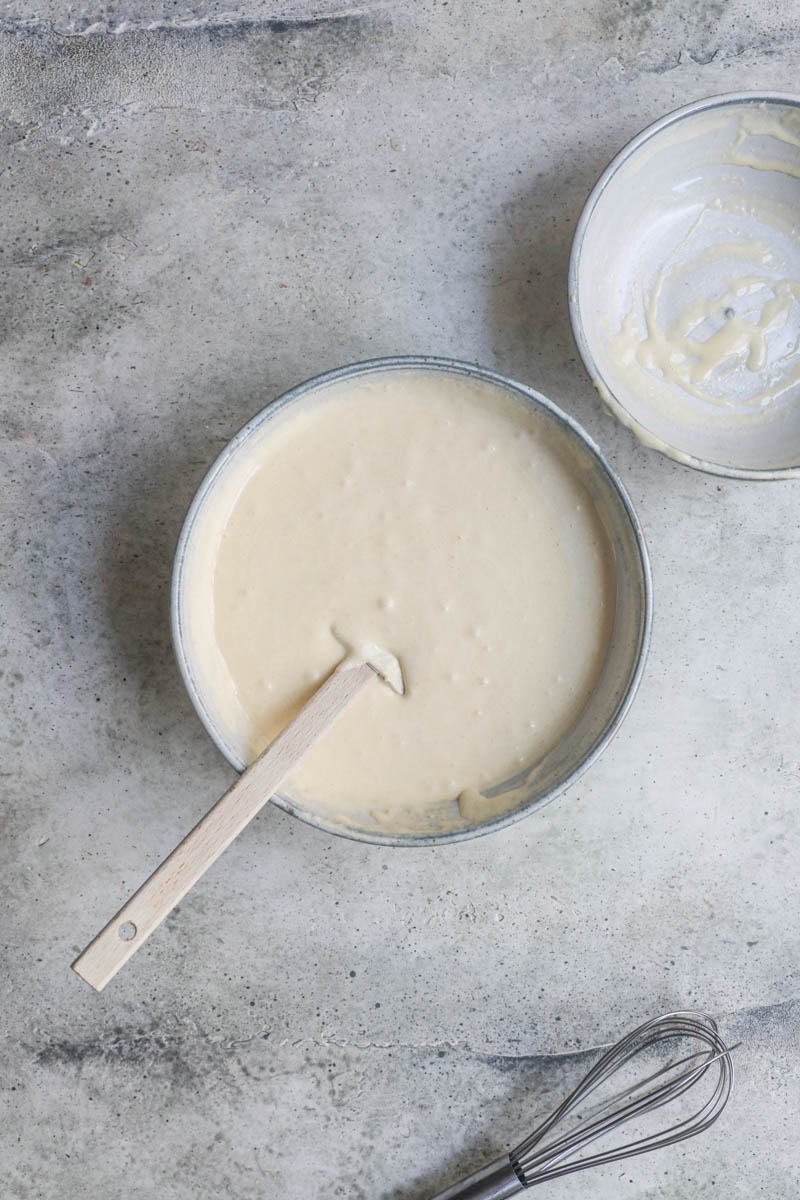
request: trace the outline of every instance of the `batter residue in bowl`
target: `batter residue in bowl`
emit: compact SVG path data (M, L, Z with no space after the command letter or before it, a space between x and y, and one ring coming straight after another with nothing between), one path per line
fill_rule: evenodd
M734 99L680 116L636 147L609 178L594 207L580 251L581 327L594 359L593 376L602 381L601 394L611 393L613 409L649 444L721 472L788 470L797 465L800 423L800 108L777 99L759 102Z

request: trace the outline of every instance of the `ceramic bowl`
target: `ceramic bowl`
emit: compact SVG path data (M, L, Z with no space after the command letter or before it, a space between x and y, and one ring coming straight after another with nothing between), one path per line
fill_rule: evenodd
M685 464L721 475L752 479L776 479L800 475L800 98L781 94L741 93L700 100L662 118L634 138L609 164L590 195L575 231L569 274L569 303L574 336L587 369L610 410L646 444Z

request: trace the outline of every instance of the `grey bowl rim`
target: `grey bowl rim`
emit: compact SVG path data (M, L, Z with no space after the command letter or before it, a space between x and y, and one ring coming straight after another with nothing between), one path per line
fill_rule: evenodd
M757 468L711 463L657 437L617 397L601 374L588 344L580 311L579 269L584 240L595 208L606 188L623 165L649 140L673 124L702 112L743 103L771 103L800 108L800 94L750 90L717 94L696 100L672 110L645 127L621 147L600 175L584 203L572 240L568 272L568 305L573 336L579 353L592 382L599 381L630 421L634 437L638 428L660 443L652 448L673 461L712 476L753 481L773 481L800 477L800 464L779 468Z
M649 652L652 626L652 573L643 529L626 489L597 444L576 421L538 391L494 371L463 360L424 355L405 355L370 358L323 372L277 395L237 431L215 458L198 485L183 521L173 557L170 590L170 624L173 649L183 683L196 713L209 736L230 765L240 773L245 765L226 745L200 697L192 675L182 633L180 609L182 574L189 538L204 503L220 473L246 440L282 409L323 386L383 370L414 369L445 371L496 384L545 409L563 429L587 448L616 491L629 521L641 571L643 599L633 668L626 690L591 748L560 782L539 798L510 812L467 829L428 834L392 834L360 830L326 819L277 792L269 799L274 805L321 831L362 843L405 848L431 847L468 840L502 829L542 809L570 787L593 765L616 735L638 691Z

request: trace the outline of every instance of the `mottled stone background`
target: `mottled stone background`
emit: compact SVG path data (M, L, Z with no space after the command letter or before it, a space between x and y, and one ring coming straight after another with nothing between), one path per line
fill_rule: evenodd
M517 1139L584 1070L594 1049L660 1009L698 1005L716 1013L737 1050L738 1092L720 1125L697 1141L548 1188L548 1198L793 1198L800 1192L797 1127L800 1032L798 894L800 484L719 483L641 449L601 408L573 348L566 311L565 270L574 222L597 174L624 140L669 108L716 91L797 88L800 29L788 6L765 0L697 5L684 0L375 3L328 12L313 3L80 5L65 10L48 0L0 5L2 403L0 489L2 608L0 1196L43 1200L302 1200L314 1196L419 1200ZM537 386L583 422L608 452L638 506L651 548L656 592L654 639L646 681L621 734L584 780L544 812L494 837L443 849L398 852L332 839L268 809L99 998L69 971L69 961L233 777L193 714L170 654L167 605L170 559L185 508L209 461L246 418L282 389L320 370L372 355L416 351L474 359Z

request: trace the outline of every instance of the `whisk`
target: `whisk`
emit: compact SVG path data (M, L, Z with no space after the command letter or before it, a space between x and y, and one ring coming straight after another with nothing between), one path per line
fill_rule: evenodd
M574 1091L517 1148L437 1196L433 1200L503 1200L533 1186L587 1168L634 1156L693 1137L713 1124L725 1108L733 1086L731 1051L720 1037L715 1021L704 1013L687 1011L666 1014L644 1023L605 1052ZM711 1071L712 1089L702 1105L661 1131L617 1144L608 1149L585 1154L586 1148L609 1133L672 1102L702 1080ZM644 1054L662 1042L684 1042L692 1052L671 1061L583 1114L577 1111L597 1089L640 1054ZM563 1133L558 1130L569 1116L574 1121Z

